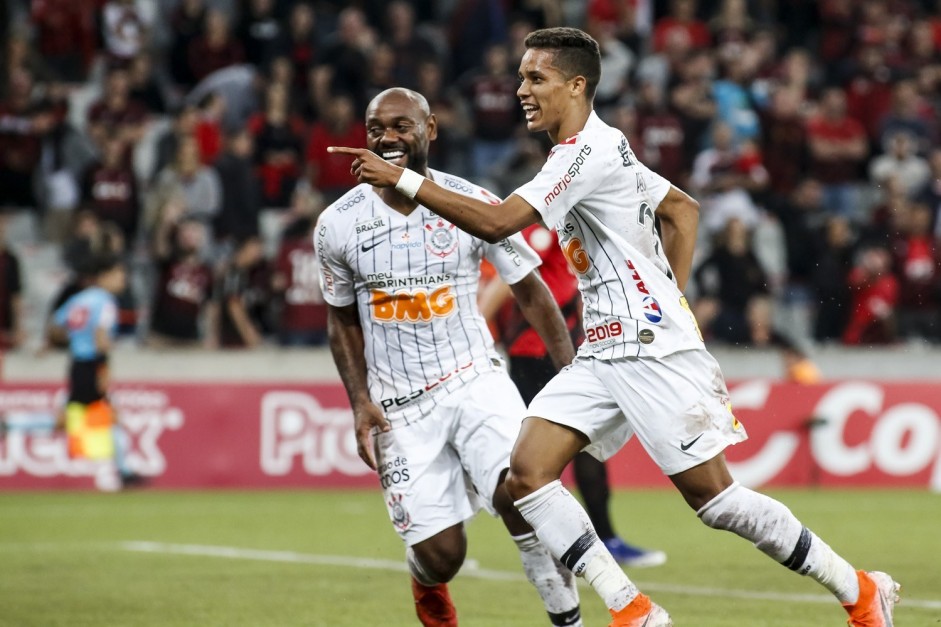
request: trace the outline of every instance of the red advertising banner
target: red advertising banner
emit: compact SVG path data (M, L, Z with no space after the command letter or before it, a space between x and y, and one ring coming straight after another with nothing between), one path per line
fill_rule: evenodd
M203 384L134 383L117 386L112 395L126 433L127 465L136 472L150 477L153 488L377 487L379 479L358 459L352 428L352 417L341 385ZM729 385L736 415L746 426L750 439L726 451L734 476L748 485L897 486L928 487L941 492L941 396L935 383L904 384L849 381L807 386L752 380ZM0 385L0 410L9 428L0 437L0 489L94 488L101 469L98 464L69 458L64 437L48 429L64 392L53 385ZM668 482L633 440L608 464L613 483L618 486L667 486Z

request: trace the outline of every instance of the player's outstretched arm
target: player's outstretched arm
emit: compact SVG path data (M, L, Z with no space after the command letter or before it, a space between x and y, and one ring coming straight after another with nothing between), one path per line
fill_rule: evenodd
M673 272L680 291L684 291L690 276L697 233L699 216L699 203L677 187L673 185L656 210L656 215L660 218L661 234L664 250Z
M495 205L448 190L425 178L416 172L390 164L369 150L343 147L329 147L329 151L354 156L350 171L362 182L378 187L392 187L443 217L465 231L490 243L495 243L541 220L538 212L519 196L511 195L507 200Z
M543 341L555 367L560 369L572 363L575 356L575 350L564 317L551 293L538 272L534 270L520 281L510 286L524 316L529 323L537 332Z
M348 395L354 415L354 428L360 457L373 470L377 469L371 435L373 428L379 428L382 432L390 429L381 409L369 398L363 333L356 304L344 307L328 306L328 331L329 345L340 376Z

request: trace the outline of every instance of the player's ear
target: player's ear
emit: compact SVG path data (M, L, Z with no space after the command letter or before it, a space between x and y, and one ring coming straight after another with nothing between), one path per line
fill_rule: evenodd
M426 134L429 141L435 140L437 136L437 120L435 114L430 114L426 123Z
M587 87L587 81L584 76L579 75L570 80L571 85L570 89L572 97L579 97L583 95Z

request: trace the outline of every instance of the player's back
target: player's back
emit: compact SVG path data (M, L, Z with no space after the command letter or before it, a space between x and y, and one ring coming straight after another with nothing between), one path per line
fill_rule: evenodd
M55 314L56 323L65 328L68 334L70 352L74 360L91 360L100 356L96 339L97 329L104 328L113 335L117 319L117 305L115 297L105 289L98 287L90 287L77 293L68 299Z
M492 261L506 281L516 282L538 265L538 258L519 236L491 245L463 231L420 205L406 216L390 207L368 186L360 185L328 208L321 217L315 237L321 268L324 297L334 307L356 304L363 329L371 397L388 411L418 403L436 392L501 367L490 333L477 307L480 260L485 257ZM499 199L461 178L434 171L430 174L439 184L460 193L499 203Z

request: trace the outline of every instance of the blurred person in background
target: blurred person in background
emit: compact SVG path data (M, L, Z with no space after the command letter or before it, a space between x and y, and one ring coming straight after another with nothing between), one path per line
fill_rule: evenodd
M246 127L229 133L226 138L224 150L214 164L221 186L221 201L220 210L214 221L214 230L216 238L221 241L238 240L250 235L259 234L259 213L263 205L263 198L255 167L255 139Z
M0 350L18 349L26 339L23 322L23 289L22 276L19 258L10 248L7 239L7 217L0 214Z
M278 42L282 36L284 26L276 11L276 0L240 0L240 19L235 29L235 35L244 47L246 62L260 67L266 67L276 54Z
M245 59L245 54L243 44L232 36L229 18L225 13L218 9L213 8L206 12L204 31L195 37L189 44L187 54L188 72L193 78L195 82L201 81L217 70L243 63Z
M313 126L308 139L306 155L308 180L313 188L324 195L326 202L332 202L357 182L350 171L349 160L341 155L327 153L327 147L333 145L351 145L361 147L366 146L366 134L364 124L356 117L353 97L337 94L332 99L322 120Z
M185 214L202 221L209 226L220 211L221 203L221 185L217 172L213 169L202 164L198 144L194 136L185 136L179 140L175 161L166 167L159 173L155 184L151 191L147 213L151 222L160 215L164 203L171 197L178 196L183 197Z
M130 99L140 103L150 112L156 114L164 114L168 111L167 94L167 89L162 78L156 74L153 57L149 52L143 51L134 57L129 66Z
M337 17L337 30L324 40L320 62L330 70L327 88L331 95L345 94L352 97L355 112L362 111L366 104L365 88L369 67L369 56L376 43L375 33L369 25L362 11L358 8L352 6L343 9ZM325 111L327 123L331 120L331 113Z
M100 28L105 50L110 62L127 66L130 61L144 50L149 40L149 30L143 16L140 12L135 0L107 0L101 10L100 17Z
M58 80L69 83L78 84L85 80L93 59L96 46L95 15L95 7L92 3L78 2L71 0L33 0L30 4L30 17L35 29L37 50L45 63L49 65Z
M853 293L849 319L842 335L843 343L849 345L861 345L884 344L893 342L897 338L896 321L899 293L899 281L891 272L892 259L890 252L882 246L867 246L861 250L858 261L849 274L847 281Z
M826 342L840 339L849 318L851 303L851 292L848 279L853 266L856 249L856 236L848 219L843 216L828 215L820 239L819 252L812 276L813 291L816 308L814 327L814 339L819 342Z
M641 80L636 102L637 128L636 133L639 141L633 144L639 157L667 179L685 183L688 177L690 164L687 160L683 150L686 140L684 129L681 119L671 110L666 101L666 94L662 86L653 81Z
M313 244L316 221L316 215L301 215L288 224L284 229L278 251L273 263L271 282L273 292L280 299L279 308L278 341L283 346L323 346L327 340L327 308L319 282L319 267Z
M212 267L203 260L208 245L206 227L201 221L185 217L185 204L181 197L175 196L166 204L155 230L153 242L153 255L157 268L157 278L151 303L148 345L155 347L188 347L203 346L211 349L217 346L218 308L214 298L215 281Z
M231 257L221 271L217 293L219 312L219 346L223 348L252 348L260 346L264 339L270 280L260 238L256 235L249 235L236 242Z
M824 186L825 202L829 212L846 216L855 221L861 220L859 200L855 185L860 179L860 170L870 153L866 131L858 121L848 116L845 91L837 87L828 87L821 95L818 113L808 121L807 132L810 159L808 168Z
M205 0L180 0L167 19L173 34L173 40L168 52L168 64L171 77L176 84L183 88L189 88L196 84L197 80L189 61L189 51L192 44L205 31L207 10Z
M283 30L278 45L278 54L287 58L293 68L294 83L291 91L301 94L305 94L309 87L309 81L310 69L318 63L321 52L322 40L317 34L316 29L318 22L317 14L311 3L302 1L293 4L288 21L287 29Z
M415 10L411 3L404 0L394 0L388 4L383 25L385 30L383 39L390 45L395 61L394 84L412 88L417 88L420 68L423 63L439 61L439 54L432 41L416 28L415 19Z
M117 134L130 152L143 137L147 130L148 112L141 103L131 98L131 89L128 72L123 66L110 66L106 74L101 98L87 110L87 132L97 149L101 149L108 134Z
M732 344L751 344L753 332L752 316L759 313L754 303L756 299L766 298L768 294L768 278L751 248L749 228L740 220L732 217L726 224L711 255L695 270L694 277L699 295L694 305L694 312L705 337Z
M469 105L472 122L471 141L471 168L472 176L480 178L489 176L494 169L504 162L512 151L515 143L514 135L522 118L516 96L518 81L511 66L507 48L502 44L493 44L486 49L483 67L462 79L462 92Z
M140 483L142 478L127 467L125 458L127 441L108 397L110 382L109 356L118 325L118 307L115 296L126 289L126 274L123 264L116 255L100 254L90 260L89 276L93 276L93 283L67 300L54 314L52 323L47 330L48 340L54 344L68 344L71 357L69 372L68 397L62 416L68 439L69 457L99 461L101 465L95 479L99 488L112 490Z
M919 339L936 343L941 341L941 247L931 231L933 212L927 205L913 204L908 210L908 214L902 228L895 234L891 243L894 270L899 283L898 312L898 334L903 339Z
M870 161L869 167L870 181L878 187L886 186L890 178L894 179L906 196L913 198L923 189L928 182L931 174L931 170L927 160L916 153L917 141L908 131L899 131L888 136L884 154L881 154Z
M761 147L765 167L768 171L769 189L778 198L790 194L799 183L806 167L806 134L805 121L801 112L801 93L798 89L783 85L778 85L772 89L769 106L761 111L761 124L762 128Z
M254 139L254 158L261 185L261 202L268 207L287 207L290 203L290 198L302 173L304 160L303 139L305 131L303 121L292 112L288 86L276 85L267 88L264 111L249 119L248 128Z
M81 189L82 207L94 213L100 220L113 222L120 230L124 239L129 242L135 242L141 210L140 194L136 176L129 160L126 145L120 137L112 133L102 138L101 155L100 160L89 165L82 178Z

